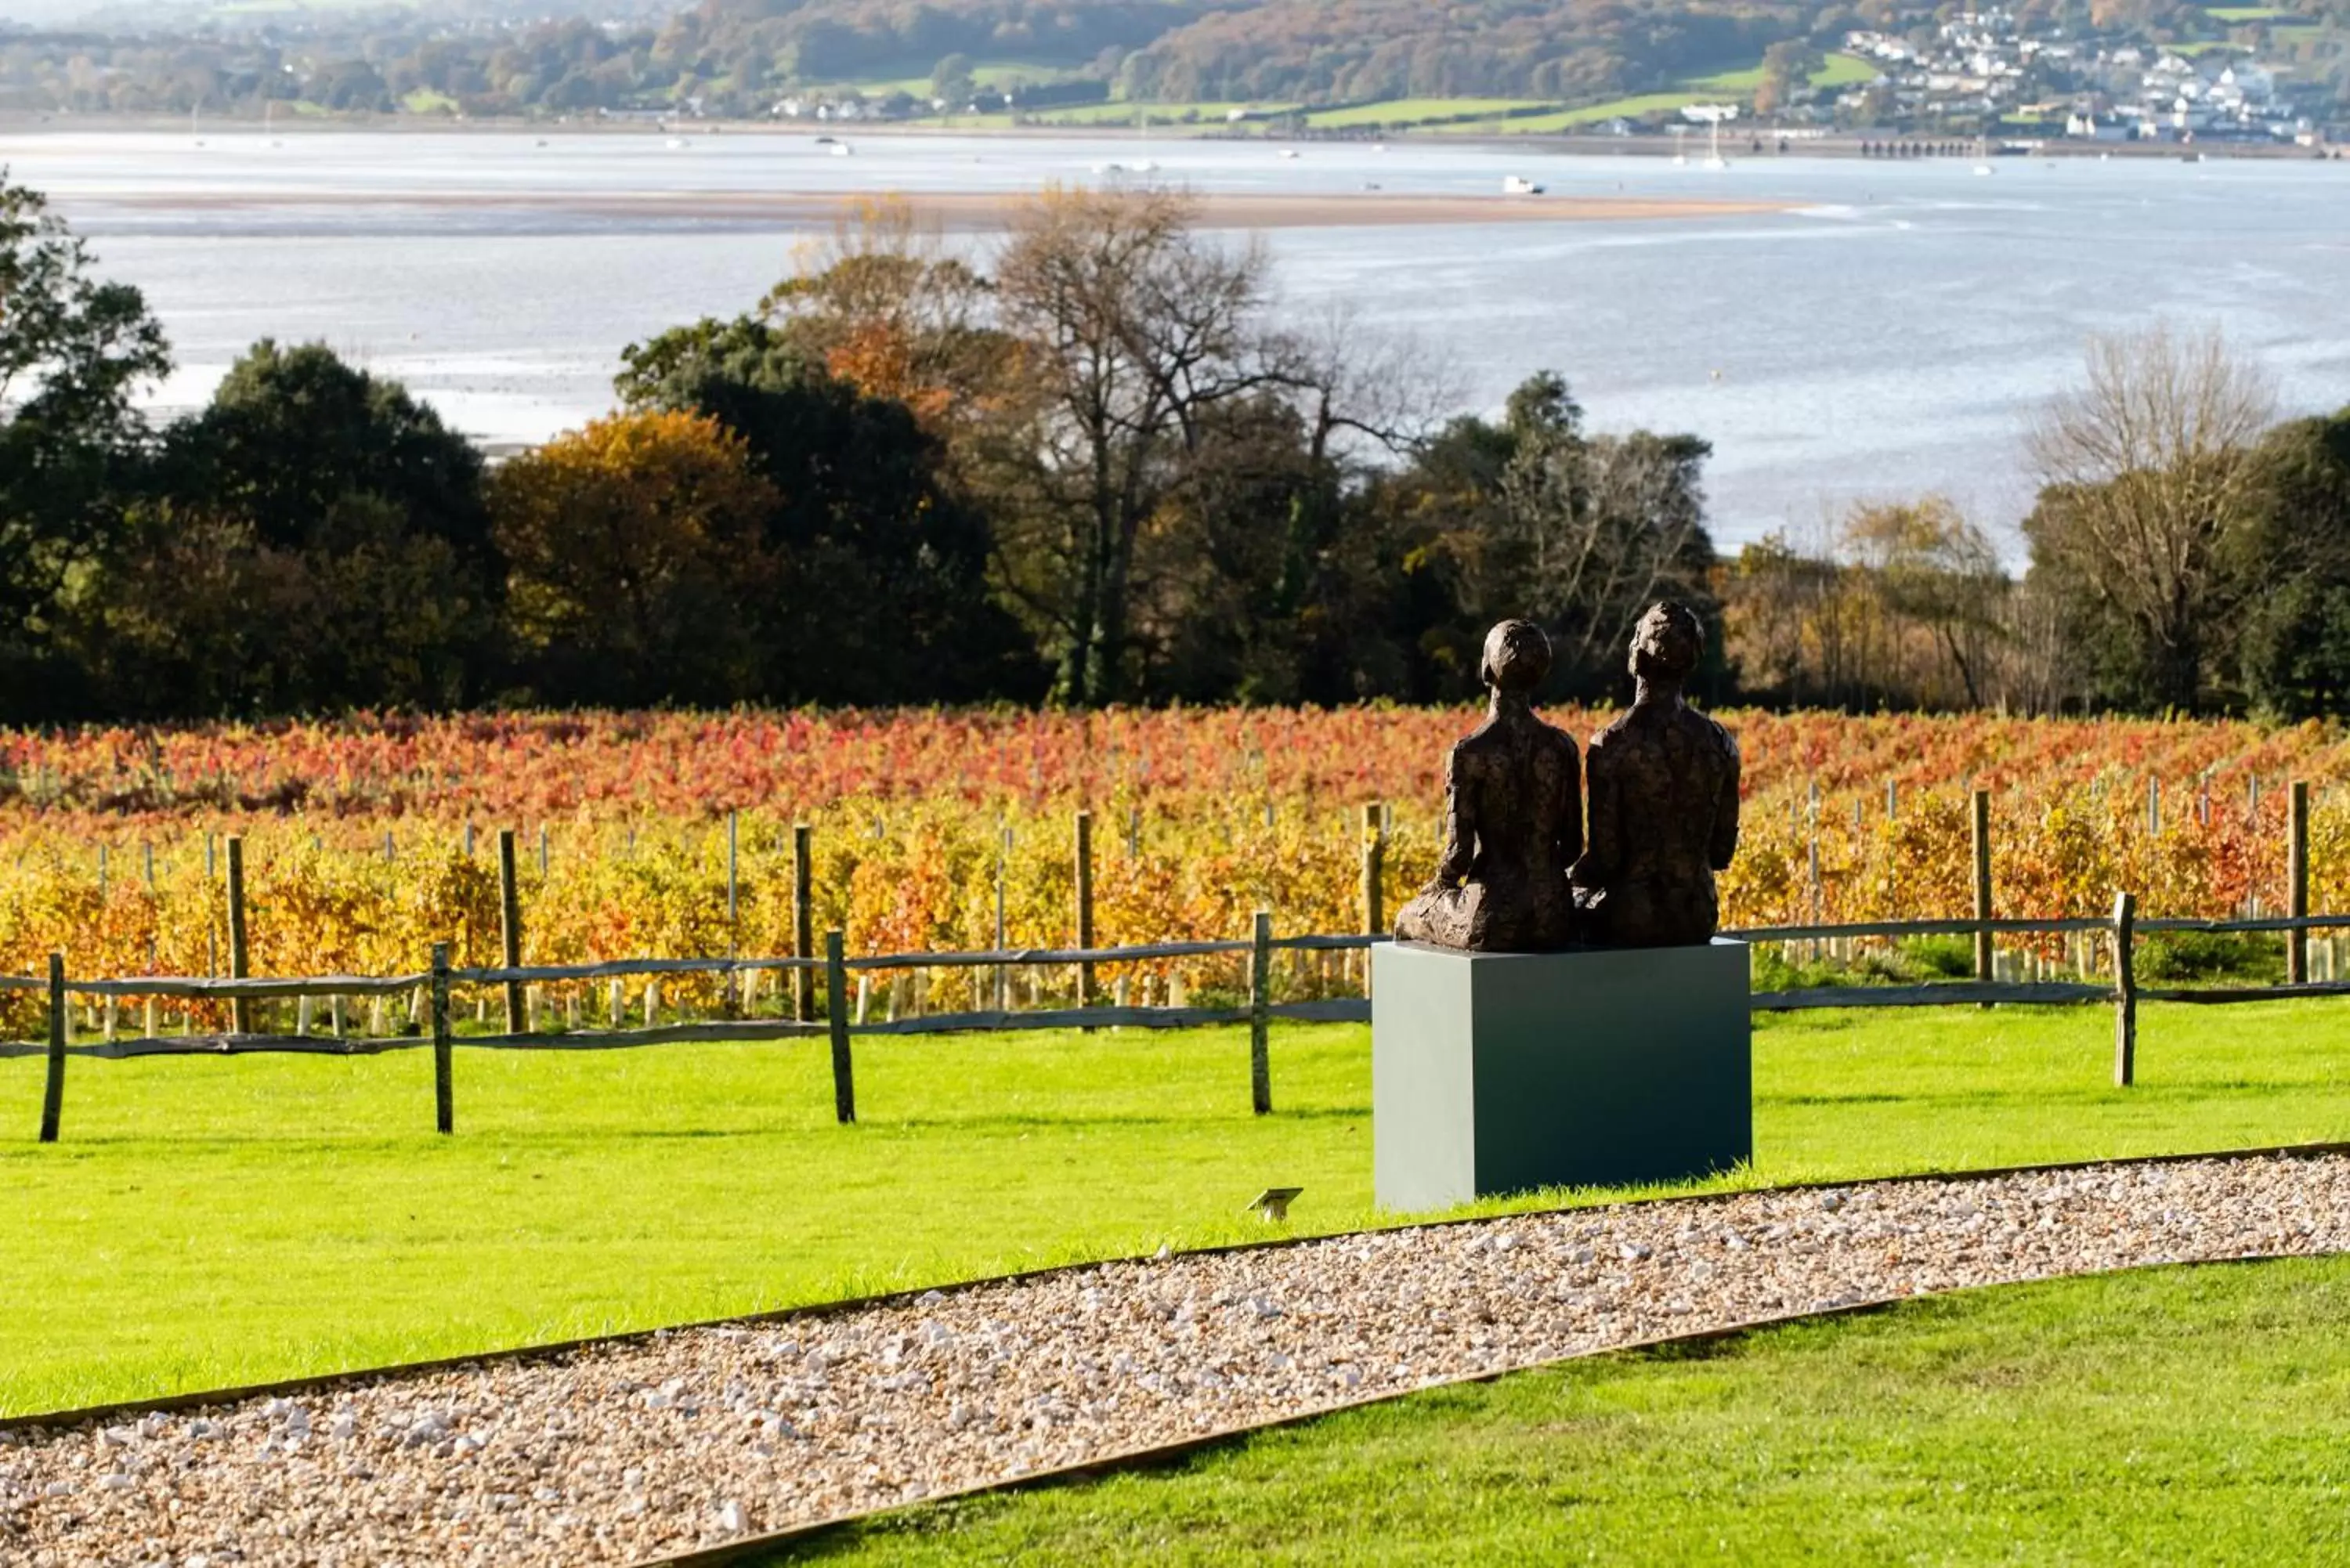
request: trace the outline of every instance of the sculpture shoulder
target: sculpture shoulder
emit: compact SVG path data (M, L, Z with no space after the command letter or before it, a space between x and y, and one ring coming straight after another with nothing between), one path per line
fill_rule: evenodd
M1679 716L1682 722L1693 732L1699 735L1730 763L1736 765L1742 760L1734 734L1717 721L1695 709L1685 708Z
M1627 709L1592 736L1587 743L1587 751L1595 762L1607 752L1621 745L1632 718L1632 711Z
M1529 737L1538 748L1561 753L1571 759L1578 754L1574 738L1565 732L1537 718L1528 716L1512 723L1489 722L1455 742L1448 756L1454 763L1487 756L1520 755Z
M1537 717L1534 721L1538 735L1539 742L1549 749L1564 753L1570 760L1580 754L1576 742L1569 732Z

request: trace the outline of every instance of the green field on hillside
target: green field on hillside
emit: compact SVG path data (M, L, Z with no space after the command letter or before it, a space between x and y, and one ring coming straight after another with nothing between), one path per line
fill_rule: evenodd
M1319 130L1372 124L1415 125L1425 132L1442 134L1555 134L1619 118L1637 119L1671 113L1689 105L1750 99L1763 78L1760 62L1749 67L1687 78L1669 89L1548 112L1504 115L1507 110L1540 108L1529 100L1420 99L1388 102L1314 114L1309 122ZM1874 64L1846 54L1832 54L1808 81L1814 88L1839 88L1871 81L1879 73Z
M1346 130L1378 126L1402 127L1433 120L1499 115L1520 109L1538 109L1544 107L1544 99L1419 98L1393 100L1335 109L1313 111L1306 116L1306 123L1315 130Z
M1073 79L1085 74L1082 67L1066 63L1022 58L1005 57L972 61L970 73L974 88L1000 90L1014 86L1055 84ZM811 88L809 91L834 91L852 88L869 97L884 97L898 91L927 101L932 90L932 63L910 63Z
M731 1314L1066 1261L1263 1235L1241 1207L1267 1184L1302 1185L1295 1225L1327 1231L1372 1223L1367 1030L1296 1025L1273 1037L1274 1116L1250 1115L1245 1034L1234 1029L866 1039L857 1044L859 1126L835 1126L825 1048L809 1041L577 1053L458 1052L455 1137L433 1136L430 1052L354 1058L238 1057L72 1063L60 1145L35 1143L43 1066L36 1058L0 1062L0 1184L10 1204L0 1282L0 1413L61 1407ZM2219 1009L2147 1006L2137 1089L2109 1086L2110 1015L2104 1010L1948 1009L1766 1017L1757 1021L1757 1164L1748 1184L2350 1137L2350 1004L2301 1001ZM1492 1209L1559 1202L1556 1193Z
M1226 125L1232 110L1262 116L1287 113L1295 105L1212 101L1158 103L1123 100L1035 111L1032 118L1039 123L1081 126L1131 126L1141 124L1153 130L1164 128L1173 133L1194 129L1215 129Z
M2350 1258L2164 1270L1966 1293L1866 1315L1778 1328L1712 1346L1607 1355L1403 1399L1243 1439L1151 1471L920 1508L830 1535L763 1563L1092 1564L1146 1556L1154 1563L1471 1563L2037 1564L2342 1563L2350 1546Z

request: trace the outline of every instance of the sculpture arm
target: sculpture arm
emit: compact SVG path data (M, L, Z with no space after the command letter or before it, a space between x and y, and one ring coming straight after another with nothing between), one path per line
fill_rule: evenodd
M1742 763L1735 740L1724 733L1728 764L1725 779L1718 796L1709 844L1709 863L1715 871L1726 870L1731 863L1738 842Z
M1619 866L1619 853L1617 815L1619 791L1607 753L1596 741L1586 754L1588 820L1578 878L1580 885L1600 888L1609 886Z
M1461 774L1458 747L1447 754L1446 770L1445 846L1430 887L1448 888L1458 887L1465 880L1472 865L1476 840L1475 813Z
M1570 875L1584 850L1584 831L1580 759L1570 739L1565 743L1566 763L1560 789L1558 821L1562 824L1556 846L1556 864L1563 874Z

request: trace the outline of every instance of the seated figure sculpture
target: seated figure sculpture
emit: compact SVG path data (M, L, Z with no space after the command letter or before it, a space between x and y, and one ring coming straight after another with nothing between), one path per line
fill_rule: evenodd
M1532 622L1510 619L1492 628L1485 642L1479 675L1491 692L1487 720L1451 748L1446 762L1445 847L1434 877L1400 912L1395 933L1399 940L1480 951L1546 953L1574 944L1574 913L1567 873L1583 848L1577 748L1570 736L1534 715L1530 695L1548 672L1553 655L1547 636Z
M1589 818L1586 848L1571 871L1580 934L1592 946L1654 947L1706 943L1719 928L1714 873L1728 867L1737 844L1740 777L1739 750L1727 729L1685 705L1681 690L1703 647L1703 627L1693 611L1679 604L1659 603L1644 614L1632 640L1629 666L1637 682L1634 705L1589 742L1587 765Z

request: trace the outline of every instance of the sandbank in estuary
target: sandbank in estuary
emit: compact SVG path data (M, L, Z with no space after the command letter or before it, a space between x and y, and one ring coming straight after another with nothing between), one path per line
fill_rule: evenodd
M795 226L828 224L852 215L858 203L879 192L675 191L358 192L351 192L143 193L97 198L115 209L261 213L319 209L491 213L663 222L768 223ZM1413 226L1514 223L1682 220L1750 215L1790 211L1801 203L1781 202L1546 195L1464 195L1368 192L1357 193L1195 192L1199 222L1209 228L1255 229ZM904 192L917 217L952 230L1000 230L1035 192Z

